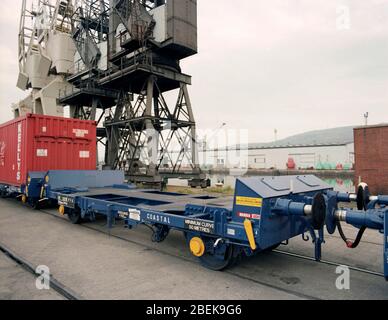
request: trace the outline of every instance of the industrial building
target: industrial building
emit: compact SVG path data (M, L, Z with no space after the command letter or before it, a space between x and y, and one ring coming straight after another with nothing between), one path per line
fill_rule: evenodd
M267 169L309 169L328 170L341 169L348 170L353 168L354 162L354 147L353 126L343 127L307 132L269 143L252 143L247 146L241 146L212 150L208 150L200 152L200 160L203 167L220 170L224 169L243 168L256 170Z
M388 148L386 143L388 136L388 124L378 124L380 125L358 127L354 129L355 149L355 183L362 181L368 184L370 191L374 194L385 194L388 190L388 176L387 172L388 156Z

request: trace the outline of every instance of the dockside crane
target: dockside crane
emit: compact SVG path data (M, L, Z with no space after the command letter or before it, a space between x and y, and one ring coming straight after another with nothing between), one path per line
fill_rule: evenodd
M197 1L191 0L23 0L20 20L19 43L19 73L17 85L21 90L30 90L26 99L12 106L16 117L29 113L64 116L64 107L69 107L71 118L96 121L100 124L97 131L98 139L105 149L105 168L124 170L129 181L153 184L159 184L167 178L183 178L191 180L189 185L207 187L207 182L199 167L196 134L196 124L188 88L192 78L181 71L180 61L197 54ZM169 105L165 96L176 91L176 102Z

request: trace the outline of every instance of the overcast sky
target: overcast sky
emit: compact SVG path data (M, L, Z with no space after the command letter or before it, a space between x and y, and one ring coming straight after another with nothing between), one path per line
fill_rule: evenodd
M199 54L186 60L183 64L183 72L193 76L193 84L190 88L192 103L199 128L215 129L225 122L230 129L249 129L249 141L262 142L273 140L275 127L278 131L278 139L309 130L363 124L363 113L370 111L369 123L388 122L388 0L242 0L238 1L224 0L198 0ZM0 7L0 84L1 122L12 118L10 105L27 95L15 87L18 72L17 57L17 38L21 0L0 0Z

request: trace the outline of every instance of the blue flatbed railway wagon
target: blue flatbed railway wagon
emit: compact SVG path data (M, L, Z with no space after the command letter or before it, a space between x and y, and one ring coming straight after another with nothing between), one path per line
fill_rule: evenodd
M234 263L243 255L250 256L259 252L271 250L292 238L309 233L315 248L315 260L321 260L321 247L324 242L325 229L332 234L337 228L349 248L357 247L366 228L376 229L384 234L384 259L385 277L388 278L388 210L385 206L388 202L388 196L370 196L366 185L360 186L357 194L335 192L329 185L314 176L257 177L237 179L234 196L222 197L207 195L173 193L139 189L124 182L124 174L119 171L49 171L45 173L31 173L27 187L29 194L40 195L39 203L49 202L58 204L60 213L67 216L74 223L95 219L97 215L106 215L108 227L112 227L116 219L124 220L126 228L131 229L141 224L149 226L152 230L152 241L162 242L172 229L183 231L191 252L204 266L213 270L222 270ZM341 220L359 229L359 234L355 242L349 241L344 234L341 225ZM358 210L343 208L339 209L339 203L357 201Z

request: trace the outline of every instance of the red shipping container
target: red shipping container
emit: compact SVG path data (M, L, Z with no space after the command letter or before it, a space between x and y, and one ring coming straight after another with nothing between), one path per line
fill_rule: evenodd
M26 183L28 172L37 171L60 170L96 170L96 154L97 150L96 141L96 122L58 117L28 114L24 116L0 125L0 183L19 187Z

